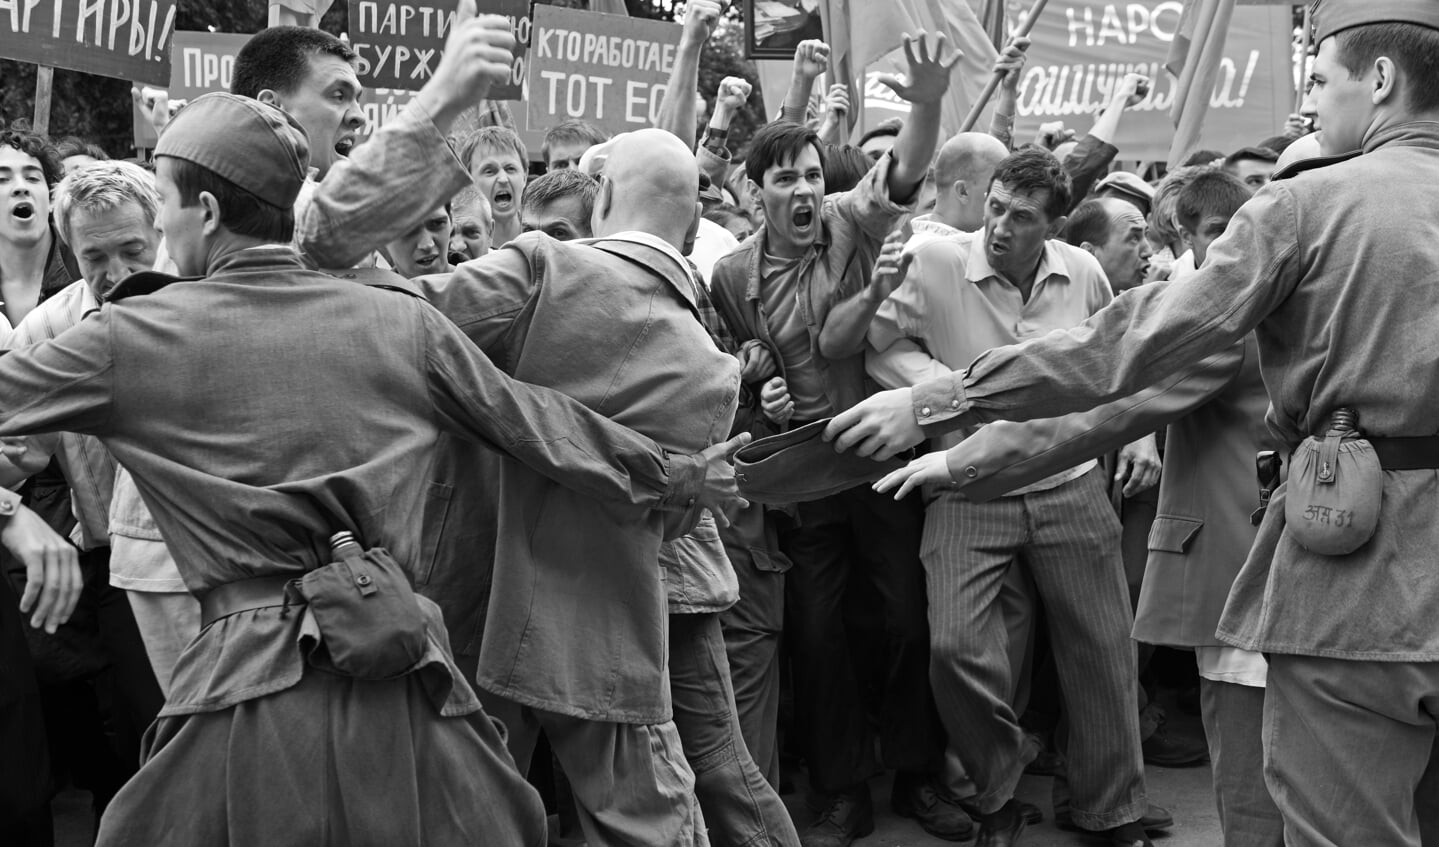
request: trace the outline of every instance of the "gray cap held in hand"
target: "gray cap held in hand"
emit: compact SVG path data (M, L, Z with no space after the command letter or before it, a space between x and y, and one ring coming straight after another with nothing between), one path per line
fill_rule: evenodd
M251 98L218 92L204 95L192 101L167 124L157 143L154 156L183 159L205 168L276 207L287 209L293 206L308 172L309 151L306 133L290 114Z
M859 456L852 452L840 453L821 437L830 419L809 424L782 434L757 440L739 449L734 457L735 476L741 496L755 502L773 504L804 502L822 498L877 479L905 465L915 455L912 449L898 457L882 462Z

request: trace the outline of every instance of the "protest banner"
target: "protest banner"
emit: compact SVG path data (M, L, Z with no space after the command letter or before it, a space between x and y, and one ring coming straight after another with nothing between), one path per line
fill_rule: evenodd
M613 134L653 126L657 120L683 25L545 6L536 6L530 53L527 118L529 128L538 131L568 120L585 120Z
M357 0L349 4L349 34L358 58L357 71L364 86L418 91L429 79L439 64L459 0ZM520 100L525 76L525 47L530 37L530 6L528 0L478 0L479 14L499 14L509 17L518 44L509 83L491 89L489 98L499 100Z
M1033 42L1020 84L1015 129L1015 139L1029 140L1043 121L1062 120L1082 136L1107 103L1113 86L1127 72L1139 72L1154 81L1148 97L1127 111L1115 142L1123 159L1164 160L1175 131L1168 114L1175 95L1175 80L1163 69L1184 6L1176 0L1117 3L1100 0L1054 0L1032 31ZM1220 67L1199 141L1201 146L1228 152L1280 133L1293 103L1292 10L1287 6L1238 6L1234 11Z
M1051 0L1030 34L1033 40L1020 84L1014 135L1017 144L1031 141L1041 123L1059 120L1082 136L1108 102L1113 83L1132 70L1154 81L1149 96L1125 113L1115 143L1125 160L1165 160L1175 131L1168 114L1174 98L1174 79L1163 69L1183 6L1178 0L1138 0L1121 4L1096 0ZM1240 5L1235 9L1219 73L1200 137L1201 146L1228 152L1280 133L1294 102L1291 11L1289 6ZM878 62L867 70L864 86L865 125L871 127L886 118L906 116L909 106L876 81L880 73L896 71ZM987 116L975 128L987 130Z
M160 85L169 83L171 60L171 43L178 0L0 0L0 58L15 60Z

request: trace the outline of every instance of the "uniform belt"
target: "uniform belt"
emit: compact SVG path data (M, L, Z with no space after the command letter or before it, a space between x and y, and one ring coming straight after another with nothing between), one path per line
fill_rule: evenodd
M243 611L287 605L305 605L305 599L293 591L287 601L286 586L295 578L291 576L274 575L241 580L217 586L200 598L202 628L209 626L212 622Z
M1439 436L1422 436L1418 437L1377 437L1368 439L1373 446L1381 467L1386 470L1439 469Z

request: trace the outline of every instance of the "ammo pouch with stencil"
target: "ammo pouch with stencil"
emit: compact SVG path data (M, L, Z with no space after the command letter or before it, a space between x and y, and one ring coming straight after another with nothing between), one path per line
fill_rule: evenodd
M1352 553L1370 540L1376 529L1382 500L1383 476L1380 460L1373 446L1357 428L1357 416L1351 409L1339 409L1333 414L1329 430L1321 437L1310 436L1301 443L1292 456L1285 507L1286 529L1303 548L1314 553L1337 556Z
M328 664L340 673L361 679L376 680L398 676L414 666L427 650L426 623L406 573L382 547L363 550L352 541L336 551L335 562L306 573L294 588L304 598L321 636L321 645L311 652L311 662L323 666L327 663L321 651L328 654Z

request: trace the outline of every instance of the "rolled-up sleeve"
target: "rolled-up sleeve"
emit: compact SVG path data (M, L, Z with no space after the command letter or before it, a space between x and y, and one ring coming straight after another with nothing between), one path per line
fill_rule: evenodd
M309 267L341 268L353 266L372 251L413 229L428 214L471 181L468 173L418 100L414 100L393 120L352 151L349 157L338 159L315 189L303 196L296 209L295 244Z

